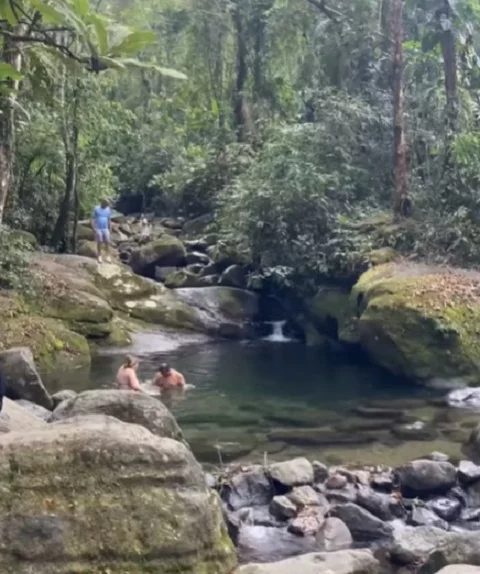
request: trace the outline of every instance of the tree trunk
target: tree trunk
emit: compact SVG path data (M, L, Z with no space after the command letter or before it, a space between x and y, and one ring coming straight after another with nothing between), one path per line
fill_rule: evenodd
M408 197L406 181L406 156L405 133L404 106L403 81L403 0L393 0L392 11L393 61L393 68L394 110L394 184L395 188L394 205L394 212L396 216L407 215L404 207Z
M234 114L238 140L243 141L247 140L251 126L251 121L250 112L245 95L245 87L248 73L247 60L247 53L246 28L241 6L242 2L238 0L234 11L234 23L236 31L237 41L237 72L235 90L235 107Z
M0 226L2 225L5 207L8 197L13 187L13 169L15 150L15 116L14 111L17 91L19 86L19 82L13 80L8 83L9 93L0 96ZM0 61L11 65L16 71L20 72L22 67L22 55L17 43L10 41L5 38L4 41L3 52L0 57ZM23 34L25 30L25 24L20 24L12 28L12 32L19 35Z
M450 6L449 0L442 0L439 7L436 12L437 21L440 37L444 68L444 78L446 94L446 106L447 126L451 134L457 130L458 108L457 85L457 60L456 47L454 35L452 28L452 19L453 15Z

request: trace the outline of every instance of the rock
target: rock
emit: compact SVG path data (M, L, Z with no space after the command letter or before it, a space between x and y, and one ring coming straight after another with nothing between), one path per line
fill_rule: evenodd
M351 502L356 503L357 499L357 490L353 484L348 484L342 489L325 489L325 495L328 501L332 504L345 504Z
M406 514L400 501L388 494L380 494L367 487L359 487L356 500L357 504L364 508L377 517L385 521L393 520L395 518L401 518Z
M480 389L478 388L464 387L466 388L461 388L452 390L447 396L447 404L452 407L459 408L465 408L475 410L480 409Z
M317 534L317 541L321 544L325 551L330 552L347 549L351 547L353 543L353 540L350 532L346 524L338 518L334 517L328 517L325 521L321 528Z
M0 370L4 378L6 386L6 394L15 399L25 399L52 410L53 406L53 402L49 394L45 388L35 365L34 359L31 350L25 347L16 347L0 353Z
M269 506L258 506L256 507L247 507L226 513L226 517L227 525L229 529L229 533L232 539L236 543L238 540L238 534L240 529L243 524L257 526L263 526L271 528L284 528L284 522L277 519L270 514Z
M458 476L459 480L462 485L467 486L480 480L480 467L472 462L463 460L459 463L458 470Z
M37 416L33 414L26 409L15 402L5 397L3 400L3 408L0 414L0 433L6 433L18 431L35 431L43 429L47 426L45 422Z
M458 499L445 498L441 497L428 502L428 507L432 510L442 519L448 522L453 522L457 520L460 516L462 509L462 505Z
M446 567L441 569L437 574L480 574L480 567L468 565L456 564L455 565Z
M78 242L95 242L96 236L95 238L95 233L91 225L85 224L83 225L78 225L76 237Z
M162 267L156 266L154 270L154 279L161 282L165 282L168 276L177 271L177 267Z
M166 234L161 237L133 251L131 255L130 264L134 272L144 276L153 277L156 266L180 266L184 264L186 256L186 251L182 242L177 238L168 234Z
M183 241L185 246L189 252L199 252L204 253L209 245L203 240L201 239L193 239L191 240L185 240Z
M459 380L466 383L478 381L480 370L480 334L477 330L480 308L477 299L471 295L480 283L480 275L470 271L402 262L395 262L376 266L362 275L351 292L352 315L357 314L356 330L362 346L369 354L373 361L394 373L420 381L440 380L444 382ZM446 291L455 293L454 299L443 297Z
M187 254L186 258L186 262L188 265L195 264L200 264L203 266L209 265L210 263L210 258L204 253L196 251L192 251Z
M326 488L331 489L340 490L346 487L348 481L346 476L337 473L332 475L327 479L326 484Z
M317 461L313 461L312 466L313 464L314 474L314 482L317 483L323 483L327 479L329 474L328 469L328 467L322 463Z
M300 511L297 517L292 520L288 526L288 531L298 536L307 536L316 535L325 522L325 515L328 509L328 507L323 508L315 506L307 507Z
M202 469L186 446L174 440L158 437L138 425L126 424L112 418L98 416L93 420L79 420L79 424L49 424L41 431L7 434L0 438L0 520L9 535L2 538L2 572L6 574L34 572L38 574L66 574L73 571L89 573L98 569L115 574L134 572L140 563L145 571L175 571L195 574L200 571L227 574L235 567L235 554L224 527L217 495L206 487Z
M438 431L431 426L422 421L416 421L413 423L399 425L392 426L392 434L399 439L407 441L434 441L439 435Z
M246 524L242 524L239 529L237 545L237 550L241 562L245 563L254 562L272 562L275 560L281 560L288 557L315 551L319 548L318 544L313 536L308 536L304 537L293 534L284 529L261 526L255 526Z
M330 553L322 553L308 554L287 559L283 561L269 564L250 564L245 566L241 566L238 570L238 574L380 574L380 564L374 557L371 551L367 550L346 550Z
M432 526L448 530L448 523L444 520L439 517L435 512L424 507L417 507L417 506L413 508L409 521L409 524L416 526Z
M95 241L82 240L77 243L76 253L81 256L97 259L98 255L97 246Z
M202 287L206 286L204 278L203 278L192 272L187 269L178 269L168 275L165 280L165 286L172 289L185 288L189 288Z
M181 440L182 434L174 418L166 407L157 399L145 394L137 393L133 391L115 390L93 390L83 392L71 399L62 402L52 414L51 421L53 422L90 414L100 414L109 415L124 422L136 424L143 426L158 436Z
M328 502L324 496L316 492L310 485L304 485L306 486L295 487L287 496L290 501L298 508L302 508L308 506L315 506L322 505L328 507Z
M291 487L305 485L313 483L314 476L312 464L306 458L297 458L292 460L271 464L268 470L270 477L275 481L286 487Z
M228 287L245 288L247 284L247 273L244 267L237 265L231 265L221 274L219 284Z
M215 264L214 263L210 263L204 267L200 273L200 276L205 277L210 276L214 276L218 277L218 282L221 276L217 274L217 268Z
M213 214L205 214L184 223L183 228L183 234L189 237L195 237L207 231L210 226L214 223L214 218Z
M224 490L222 496L232 509L236 510L245 507L261 506L269 504L274 494L273 486L263 472L257 471L251 471L235 475Z
M207 253L210 258L216 265L217 269L221 272L232 266L241 266L248 265L250 262L247 255L241 252L234 246L220 242L207 248Z
M23 399L15 401L15 403L28 411L33 415L46 422L50 419L51 415L51 411L45 408L30 401Z
M461 513L460 520L462 521L469 522L473 522L480 521L480 508L473 508L475 509L468 508L464 508Z
M467 444L465 445L465 449L467 453L474 463L480 464L480 425L473 429L469 437Z
M346 524L355 540L360 541L372 541L387 537L391 534L391 526L387 524L363 508L353 503L349 503L334 507L331 512L331 515L340 519Z
M59 391L53 395L52 394L52 399L54 408L56 408L58 405L64 401L71 399L77 396L77 395L76 391L65 389L66 390Z
M446 454L439 452L435 451L431 453L430 453L427 458L436 462L448 462L450 461L450 457Z
M384 474L377 475L373 477L371 483L374 488L383 492L387 492L388 493L392 492L393 488L393 479L391 474L382 473Z
M402 491L405 496L417 496L437 494L443 494L456 484L456 469L450 462L439 462L421 459L412 462L396 470L397 471Z
M282 496L275 496L272 500L270 504L270 513L276 518L280 520L287 520L296 516L297 512L297 506L285 496L281 495Z

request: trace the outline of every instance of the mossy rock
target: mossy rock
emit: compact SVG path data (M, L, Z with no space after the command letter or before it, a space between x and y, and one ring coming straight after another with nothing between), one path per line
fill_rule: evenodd
M398 254L393 248L389 247L386 247L373 250L368 254L368 260L373 266L392 262L397 258Z
M245 266L251 264L251 261L247 254L239 251L237 247L221 242L208 248L207 249L207 253L211 260L216 264L217 270L221 272L234 265Z
M390 263L377 266L362 275L352 291L351 303L358 318L357 325L359 340L374 361L397 374L421 381L436 379L450 380L459 379L466 383L480 384L480 273L415 264L399 263Z
M96 242L87 240L80 240L77 246L77 254L81 256L92 258L97 258L98 255Z
M114 308L119 309L125 309L125 302L149 297L157 293L162 287L154 282L134 274L131 269L125 266L117 264L104 264L97 266L93 273L93 279L96 285L105 295L107 299Z
M186 254L186 250L184 244L177 238L169 234L165 234L159 238L133 251L130 260L130 265L135 272L144 275L153 277L155 266L180 266L185 262Z
M95 233L91 225L84 224L77 226L77 232L76 236L78 241L81 242L79 241L95 242Z
M178 288L197 287L201 287L206 285L205 279L185 269L179 269L172 272L166 277L165 282L165 286L173 289Z
M16 229L12 229L10 232L10 236L14 239L19 240L33 248L38 248L38 243L37 238L31 233L27 231Z

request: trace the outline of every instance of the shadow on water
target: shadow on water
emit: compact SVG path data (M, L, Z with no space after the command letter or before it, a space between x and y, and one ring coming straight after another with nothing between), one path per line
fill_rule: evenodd
M301 455L315 456L333 462L358 458L364 462L392 461L426 453L445 446L433 432L430 443L415 443L392 435L392 425L417 420L431 421L439 413L429 404L434 392L398 379L383 370L349 356L323 352L296 342L277 344L265 341L249 342L222 342L190 341L180 345L165 340L154 353L154 344L149 345L147 354L142 357L139 375L142 380L151 379L159 363L167 361L184 374L188 383L195 385L184 400L173 403L171 407L195 453L203 462L218 463L244 457L255 460ZM122 354L112 352L95 358L89 372L81 372L63 379L61 373L49 381L50 388L74 388L78 390L111 387L116 371L122 360ZM354 412L361 405L375 406L374 410Z

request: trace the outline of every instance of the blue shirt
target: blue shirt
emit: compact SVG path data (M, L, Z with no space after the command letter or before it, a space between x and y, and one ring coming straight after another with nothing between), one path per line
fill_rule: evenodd
M93 215L95 223L95 229L103 231L108 230L111 216L111 211L109 207L103 208L101 206L97 206L94 211Z

